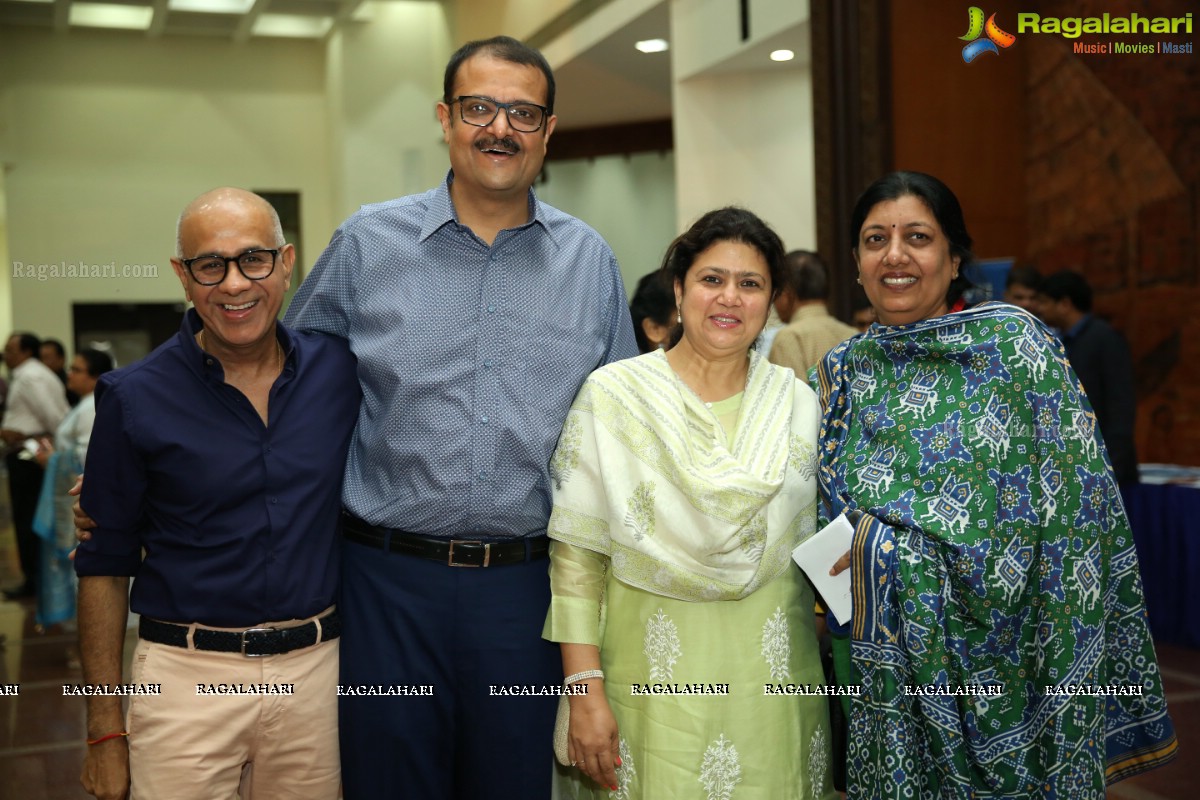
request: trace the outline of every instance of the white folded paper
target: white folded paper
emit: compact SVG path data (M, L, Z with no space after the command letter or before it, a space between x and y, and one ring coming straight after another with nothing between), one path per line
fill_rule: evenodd
M851 580L851 569L848 568L836 576L829 575L830 568L851 548L854 528L843 513L829 524L796 547L792 553L793 560L806 574L824 600L829 612L833 614L838 623L844 624L849 621L852 611Z

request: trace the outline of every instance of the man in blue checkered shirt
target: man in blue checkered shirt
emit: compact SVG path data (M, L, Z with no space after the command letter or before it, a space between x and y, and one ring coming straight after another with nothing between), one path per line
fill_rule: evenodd
M549 798L555 696L492 696L489 686L555 686L563 680L557 648L539 636L550 600L546 529L551 503L548 464L570 404L585 377L601 365L637 354L624 288L612 251L594 229L538 200L531 190L555 126L553 74L541 54L506 36L464 45L448 63L439 115L452 166L444 183L425 193L363 207L340 227L293 301L285 321L295 327L346 337L357 358L363 399L345 475L340 730L344 788L346 800L393 798Z

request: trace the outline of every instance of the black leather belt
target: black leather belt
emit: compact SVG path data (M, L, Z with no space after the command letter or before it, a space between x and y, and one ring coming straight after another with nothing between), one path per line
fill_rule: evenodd
M445 539L372 525L344 512L342 518L344 535L348 540L375 548L436 561L455 567L486 567L513 564L548 557L549 541L547 535L497 542L486 542L476 539Z
M193 647L198 650L239 653L248 657L258 657L283 654L318 643L316 621L287 628L256 627L240 631L217 631L200 628L195 629L192 638ZM187 636L190 626L158 621L143 616L139 623L139 636L151 642L184 648L188 647ZM339 637L341 629L339 612L335 609L320 619L320 643Z

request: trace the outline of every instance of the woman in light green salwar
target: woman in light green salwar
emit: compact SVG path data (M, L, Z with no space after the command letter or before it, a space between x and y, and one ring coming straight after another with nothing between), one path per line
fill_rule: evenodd
M769 227L748 211L728 207L708 213L670 246L662 267L674 286L682 329L673 348L612 364L590 375L572 407L550 467L556 488L550 526L552 603L543 635L561 644L566 681L588 692L570 696L569 759L574 767L560 771L559 794L571 797L724 800L832 799L827 698L807 692L824 684L815 636L812 588L790 560L790 551L814 530L816 519L816 438L820 414L814 392L790 370L770 364L751 349L765 322L784 265L783 245Z

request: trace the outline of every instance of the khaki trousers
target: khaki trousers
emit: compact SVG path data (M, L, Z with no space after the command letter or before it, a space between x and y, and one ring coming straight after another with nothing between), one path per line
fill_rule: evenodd
M333 800L339 796L340 776L337 717L338 639L280 655L252 658L238 654L191 650L139 640L132 660L131 683L161 685L161 695L133 695L127 710L131 776L131 800L232 800L240 795L243 800ZM221 692L223 686L259 687L260 693L208 694L210 685ZM269 693L283 690L290 686L293 694Z

